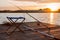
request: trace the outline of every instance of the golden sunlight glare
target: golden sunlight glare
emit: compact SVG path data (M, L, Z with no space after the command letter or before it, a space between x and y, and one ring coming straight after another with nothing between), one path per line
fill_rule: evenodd
M50 24L54 24L54 13L50 13Z
M52 10L50 11L56 11L58 9L58 5L53 3L49 4L48 3L47 8L49 8Z

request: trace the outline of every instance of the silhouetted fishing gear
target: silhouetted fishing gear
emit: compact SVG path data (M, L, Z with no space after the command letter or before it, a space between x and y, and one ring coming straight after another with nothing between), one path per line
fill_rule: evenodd
M40 25L40 23L48 28L48 27L49 26L45 25L37 19L29 14L29 13L26 12L26 14L27 14L38 22L37 25ZM13 5L19 9L24 10L19 7L10 2L9 3ZM49 28L49 30L50 30L50 29Z
M45 36L47 36L56 40L60 40L60 39L56 38L55 37L55 36L47 34L47 33L35 30L32 28L28 28L36 32L43 34ZM26 12L26 14L27 14L38 22L38 24L41 23L43 25L43 23L38 20L34 17L30 15L30 14ZM10 2L8 3L12 4L19 9L24 10L19 7ZM49 26L44 25L45 26L50 30L48 27ZM27 26L29 25L24 24Z
M40 24L44 26L48 29L48 34L50 34L50 28L46 25L45 25L37 19L29 14L29 13L26 12L26 14L33 18L33 19L37 21L37 25L40 26ZM19 9L24 10L19 7L10 2L9 3L13 5Z

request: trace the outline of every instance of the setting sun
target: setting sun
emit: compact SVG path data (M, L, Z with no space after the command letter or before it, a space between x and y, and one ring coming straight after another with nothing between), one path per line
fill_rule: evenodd
M58 5L53 3L49 4L48 3L47 8L49 8L52 10L50 11L56 11L58 9Z

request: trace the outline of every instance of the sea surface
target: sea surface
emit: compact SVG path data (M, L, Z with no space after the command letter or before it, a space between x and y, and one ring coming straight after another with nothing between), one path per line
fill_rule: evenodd
M53 13L52 12L53 16L51 16L51 13L29 13L29 14L37 19L42 22L47 23L51 23L51 20L53 24L60 25L60 13ZM25 13L0 13L0 24L3 24L5 22L9 22L7 18L5 17L10 17L11 16L16 17L20 17L21 16L26 18L25 21L26 22L33 22L37 20L35 20L27 14ZM51 19L51 17L52 17L52 18ZM19 21L18 20L18 22L19 22Z

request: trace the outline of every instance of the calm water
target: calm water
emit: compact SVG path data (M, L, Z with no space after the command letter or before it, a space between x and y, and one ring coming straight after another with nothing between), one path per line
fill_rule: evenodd
M0 24L2 24L4 22L8 21L6 17L9 16L18 16L16 17L22 16L26 18L25 22L28 22L37 21L35 20L25 13L0 13ZM31 15L40 21L43 22L47 23L51 23L50 13L30 13L30 15ZM54 13L53 15L53 19L52 20L54 24L60 25L60 13Z

